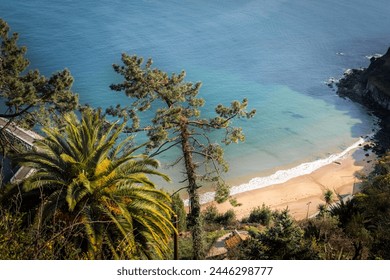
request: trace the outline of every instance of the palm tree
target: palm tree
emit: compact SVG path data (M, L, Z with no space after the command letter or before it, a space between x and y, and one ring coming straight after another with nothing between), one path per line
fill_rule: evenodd
M42 129L47 136L42 140L37 140L33 151L18 156L19 164L33 168L37 171L23 183L23 193L39 195L40 202L36 209L35 222L39 228L49 223L66 222L67 228L74 230L78 229L78 242L85 245L85 251L88 258L167 258L169 251L168 243L174 229L170 221L171 213L171 199L166 193L157 189L147 175L157 175L169 181L168 177L156 171L159 162L144 155L133 155L137 148L126 148L129 138L116 144L125 125L111 124L102 119L100 111L85 110L80 122L74 113L64 116L65 125L61 128L50 128Z
M327 212L327 208L326 204L320 203L322 204L319 204L317 208L319 212L318 214L320 217L325 216L323 215Z
M326 191L324 193L324 197L325 203L327 208L329 208L329 207L334 200L334 194L330 189L326 189Z

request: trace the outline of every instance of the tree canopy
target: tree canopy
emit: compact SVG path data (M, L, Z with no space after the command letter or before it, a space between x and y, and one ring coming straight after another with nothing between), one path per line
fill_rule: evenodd
M19 185L11 185L3 200L20 193L22 197L20 208L30 212L33 217L36 228L44 230L48 225L64 223L60 231L61 235L71 232L70 240L80 245L89 259L112 258L126 259L141 258L168 258L170 252L169 243L170 237L174 230L170 220L172 214L170 197L164 192L156 189L154 184L147 176L156 175L168 180L167 176L156 171L159 162L144 155L135 155L136 148L124 149L128 139L118 142L124 125L107 124L98 111L85 110L80 121L73 113L64 115L64 125L61 129L53 128L44 128L45 138L37 141L32 151L23 153L15 157L18 163L35 169L36 171Z
M142 58L122 54L122 65L114 65L114 70L123 76L123 82L110 86L114 91L123 91L131 100L128 106L117 105L106 110L109 114L122 117L126 120L131 120L132 124L128 128L129 132L145 131L149 139L147 150L151 156L156 156L176 146L180 147L181 154L174 164L182 164L185 170L184 182L189 196L190 207L189 220L189 226L192 230L194 245L194 260L203 258L203 252L199 196L198 190L201 186L198 182L203 181L213 182L216 188L217 200L221 201L226 200L229 195L229 191L220 174L228 170L228 166L223 157L224 151L220 144L237 143L245 139L241 127L233 127L233 120L242 118L249 119L254 116L255 110L247 111L248 102L246 98L241 101L234 100L228 107L221 104L215 107L215 117L202 117L201 108L205 103L204 99L197 96L202 83L185 82L185 72L170 75L159 69L153 67L151 58L144 63ZM149 123L143 125L140 121L140 114L150 109L154 112ZM222 140L212 139L209 134L213 131L225 131Z
M33 70L29 68L29 61L26 57L27 48L24 46L20 47L17 42L19 37L18 33L14 33L10 34L10 29L8 25L4 20L0 18L0 99L3 104L0 108L5 110L0 113L0 117L15 121L20 125L26 128L31 128L36 124L45 124L51 119L56 118L58 114L72 111L78 107L78 96L72 92L71 87L73 82L73 78L67 69L57 72L48 78L40 74L38 70Z

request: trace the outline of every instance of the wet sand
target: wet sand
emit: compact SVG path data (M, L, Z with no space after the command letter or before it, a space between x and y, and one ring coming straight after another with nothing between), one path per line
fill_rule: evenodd
M234 210L238 219L249 216L250 211L254 208L263 204L270 206L273 209L284 209L287 207L294 218L298 220L303 219L314 214L318 211L318 205L324 202L323 196L325 191L329 189L335 193L334 197L337 198L337 194L344 195L353 194L358 191L360 181L356 175L361 172L366 174L371 170L377 156L371 151L364 151L362 146L350 151L343 158L316 170L310 174L301 176L291 179L287 182L237 194L232 196L241 206L234 207L228 202L220 204L213 202L202 205L203 209L212 203L217 206L219 212L223 213L230 209Z

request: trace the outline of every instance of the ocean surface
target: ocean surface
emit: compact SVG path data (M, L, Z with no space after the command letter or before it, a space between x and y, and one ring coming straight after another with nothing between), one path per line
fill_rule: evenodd
M14 31L20 33L20 44L27 46L32 68L37 68L46 76L64 68L69 68L75 79L73 90L79 94L81 103L103 108L120 103L125 104L129 102L124 95L110 91L109 85L121 80L113 71L111 64L120 62L121 53L136 54L145 58L152 57L155 65L169 73L187 70L187 81L202 81L201 96L205 98L204 116L212 116L214 107L219 103L228 104L233 100L248 97L249 107L258 110L255 118L249 121L239 121L234 123L243 127L246 137L245 143L227 146L225 153L231 168L225 179L236 184L232 191L237 192L266 186L308 172L344 155L347 150L361 142L361 137L370 134L375 120L360 105L338 97L333 89L326 85L327 80L340 78L347 69L369 66L369 56L384 53L390 45L390 5L388 0L352 0L348 1L324 0L271 0L226 0L222 1L212 0L150 0L138 1L116 0L112 1L72 0L0 0L0 17L6 20ZM172 191L180 185L182 166L164 170L173 177L174 183L163 187ZM160 160L165 167L174 159L174 153L161 156Z

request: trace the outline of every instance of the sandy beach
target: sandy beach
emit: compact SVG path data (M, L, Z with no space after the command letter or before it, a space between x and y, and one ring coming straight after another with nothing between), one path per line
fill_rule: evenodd
M371 151L365 151L363 148L364 144L359 147L350 151L342 158L332 163L322 167L316 170L310 174L301 176L291 179L287 182L237 194L232 196L242 205L234 207L228 202L220 204L213 202L202 205L203 209L212 203L217 206L219 212L223 213L230 209L234 210L238 219L248 216L252 209L263 204L270 206L273 209L284 209L287 207L294 218L298 220L303 219L314 214L318 211L318 205L324 203L323 196L324 192L328 189L332 190L335 194L345 195L352 194L358 191L360 180L356 177L357 173L362 172L366 174L371 171L373 165L376 159L376 155Z

